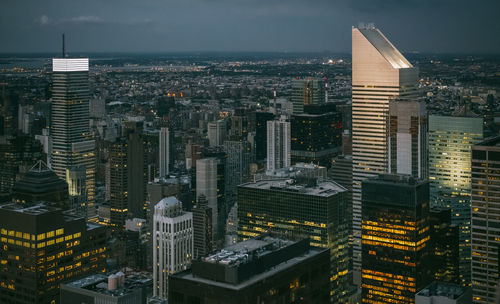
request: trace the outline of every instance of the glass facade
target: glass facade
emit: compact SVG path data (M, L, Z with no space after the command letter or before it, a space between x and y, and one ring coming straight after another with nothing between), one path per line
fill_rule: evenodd
M308 236L312 247L330 248L331 266L330 278L331 284L331 296L333 303L342 303L345 299L348 288L348 238L347 197L348 191L333 181L315 182L308 185L299 183L288 186L286 180L276 180L272 181L262 181L255 183L248 183L238 187L238 236L240 240L245 240L259 235L267 231L274 231L285 235Z
M471 233L471 200L471 146L483 139L483 118L438 116L429 115L429 169L430 191L430 201L432 207L443 207L451 209L452 215L452 222L460 226L460 275L462 284L470 285L470 275L471 251L470 247Z
M402 175L382 175L378 178L363 181L362 188L363 203L362 212L362 302L371 304L384 303L404 304L415 303L415 293L429 283L431 269L428 263L428 247L430 236L428 219L429 207L429 189L427 181L418 181L411 177Z

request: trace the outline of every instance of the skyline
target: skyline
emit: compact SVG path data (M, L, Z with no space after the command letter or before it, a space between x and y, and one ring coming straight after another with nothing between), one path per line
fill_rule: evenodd
M69 4L59 0L49 0L41 4L32 0L17 3L11 0L6 0L0 15L0 27L11 30L0 31L0 40L11 42L0 45L0 53L34 53L57 52L60 48L60 33L67 33L67 49L69 54L76 52L118 52L123 53L190 52L320 52L349 53L351 48L350 28L361 22L372 23L391 35L387 39L399 42L395 46L404 52L439 53L500 53L500 38L497 34L500 30L495 14L500 8L498 1L486 0L474 4L465 0L413 1L376 0L336 1L317 0L305 3L295 0L286 1L240 0L236 1L218 0L212 1L192 0L180 1L176 0L160 1L155 0L137 1L73 1Z

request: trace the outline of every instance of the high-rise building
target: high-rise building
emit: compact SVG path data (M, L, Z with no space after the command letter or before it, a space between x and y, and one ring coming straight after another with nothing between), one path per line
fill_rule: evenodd
M69 208L73 210L78 214L84 216L86 212L84 208L87 197L86 182L86 171L85 167L81 166L74 166L66 169L66 181L68 185L69 199Z
M274 120L274 114L269 112L261 112L257 111L250 114L252 123L250 128L251 132L255 132L254 141L255 157L257 161L262 161L266 158L267 154L267 121ZM255 116L255 118L252 117Z
M172 168L173 163L173 159L172 142L171 133L168 127L162 127L159 134L159 177L167 177L169 173Z
M334 157L340 153L342 145L342 122L341 113L337 111L332 103L327 105L319 105L305 106L302 114L295 114L291 116L291 163L303 162L308 163L312 162L318 165L329 167L332 159Z
M173 274L186 269L190 266L193 253L193 220L191 212L184 212L182 209L182 203L174 197L168 197L163 199L155 205L153 224L153 295L166 299L168 295L168 277Z
M262 180L257 182L243 184L238 187L238 239L245 240L260 235L268 230L289 235L302 235L310 238L311 245L315 247L326 248L330 249L330 278L331 282L330 291L332 303L340 303L346 300L349 288L348 273L349 258L347 245L348 239L347 197L348 193L346 189L333 181L298 177L294 178L287 177L282 179L272 180Z
M428 126L425 102L399 99L389 101L389 135L387 139L389 147L388 151L389 155L388 160L388 172L395 174L405 174L414 176L423 179L427 179L428 175L428 166L427 161L428 157L427 150L427 132Z
M169 282L171 286L169 296L169 303L176 304L201 303L247 304L256 303L328 303L329 265L329 249L310 247L308 239L294 241L280 237L272 237L267 234L230 246L219 252L199 260L193 261L192 269L172 275Z
M240 140L245 140L247 139L248 131L248 117L247 117L245 112L246 112L244 108L237 108L234 112L233 116L231 116L231 120L230 139L231 140L239 141Z
M211 217L212 231L211 233L213 242L220 239L224 236L224 227L226 212L226 203L224 195L225 187L225 178L224 180L225 169L220 159L213 157L210 157L197 160L196 171L196 197L204 196L207 202L207 207L211 209L212 219Z
M109 157L110 167L110 196L111 218L111 225L123 229L125 222L126 217L146 218L145 206L146 192L146 178L144 160L144 146L142 138L142 124L135 122L127 122L123 137L119 138L116 142L111 144Z
M431 282L428 247L430 236L428 219L429 205L429 185L427 180L418 180L408 175L389 175L383 174L376 178L365 180L362 184L362 252L362 303L389 303L402 304L415 303L415 294L421 289Z
M304 111L304 106L311 105L315 105L320 104L325 102L325 92L324 81L318 78L313 78L309 77L304 79L294 79L292 83L292 94L293 114L302 114Z
M271 171L282 168L290 166L290 152L291 146L290 139L291 141L290 127L290 123L285 116L281 116L279 120L273 120L267 121L267 170Z
M222 146L226 138L227 133L226 126L226 122L223 120L216 120L218 121L210 122L207 125L208 138L209 140L209 145L213 147L218 146Z
M212 226L212 208L208 207L208 202L205 196L201 195L202 196L198 197L197 204L193 207L192 211L193 215L193 258L197 259L205 256L212 252L213 247Z
M95 202L95 142L90 133L89 124L89 62L88 58L77 59L56 58L52 59L52 80L53 84L52 97L51 134L52 142L51 169L62 179L66 179L66 169L76 166L84 166L86 171L86 189L88 198L86 204L87 216L92 217L96 215Z
M457 284L460 283L459 270L459 227L452 223L452 219L451 210L447 208L439 208L431 208L429 213L430 241L428 246L430 251L431 259L433 270L433 277L434 281L453 283Z
M388 172L388 163L389 157L387 141L388 135L388 113L390 100L399 97L410 97L415 95L418 77L418 69L411 64L375 26L364 26L358 28L352 27L352 142L353 168L353 264L356 284L360 282L361 250L361 183L364 179Z
M429 115L429 169L430 191L430 201L432 207L443 207L451 209L452 222L458 226L460 230L460 275L462 284L470 284L471 260L471 250L470 246L471 238L471 148L483 138L483 118L463 117L454 117Z
M0 234L1 238L0 261L0 303L21 303L32 304L59 303L59 284L96 273L105 271L106 249L106 239L104 227L88 223L83 218L63 214L61 209L47 206L40 204L28 207L17 204L8 204L0 207Z
M234 202L235 202L237 186L251 180L250 171L250 164L253 163L254 159L250 143L247 141L225 141L224 146L224 151L227 153L225 179L226 177L226 197L228 207L231 207Z
M500 269L499 264L500 230L500 137L498 136L478 143L472 147L472 237L471 241L472 251L472 290L474 303L494 303L498 301L496 289L499 282Z
M68 185L64 180L59 178L53 171L49 169L43 161L39 161L18 181L14 185L12 191L12 197L13 201L19 204L27 206L43 201L48 205L66 210L69 209L68 200Z

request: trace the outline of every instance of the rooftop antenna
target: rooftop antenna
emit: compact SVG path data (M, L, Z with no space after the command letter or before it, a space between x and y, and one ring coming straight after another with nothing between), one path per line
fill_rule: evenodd
M62 57L64 58L66 57L65 46L65 35L63 32L62 37Z

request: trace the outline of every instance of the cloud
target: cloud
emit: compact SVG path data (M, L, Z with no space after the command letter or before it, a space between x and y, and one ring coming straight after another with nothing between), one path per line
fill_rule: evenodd
M54 19L44 14L39 17L35 19L35 23L39 24L41 26L46 26L69 25L90 25L94 24L119 25L131 25L150 24L154 22L148 18L141 19L105 20L100 17L91 15L87 15L75 16L70 18Z

